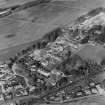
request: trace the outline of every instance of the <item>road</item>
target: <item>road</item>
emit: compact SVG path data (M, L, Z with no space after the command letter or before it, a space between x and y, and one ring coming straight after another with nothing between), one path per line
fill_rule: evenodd
M0 0L0 8L5 8L10 7L15 5L19 5L33 1L38 1L36 0L17 0L19 1L15 0Z
M35 1L31 1L23 4L15 5L3 8L0 8L1 12L0 13L0 18L2 18L13 14L14 13L18 12L19 11L23 11L25 9L31 8L31 7L40 5L44 3L48 3L52 1L50 0L33 0Z

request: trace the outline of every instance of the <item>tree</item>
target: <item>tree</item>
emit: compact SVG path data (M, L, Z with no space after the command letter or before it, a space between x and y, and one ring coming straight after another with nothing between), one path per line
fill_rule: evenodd
M66 76L72 75L71 74L70 70L65 70L64 73Z
M52 31L53 32L48 33L48 38L50 43L51 42L55 41L57 37L61 35L61 33L62 33L60 28L58 28Z
M103 66L105 66L105 58L102 58L101 63L99 63Z
M36 43L36 48L39 49L41 48L41 43L42 42L38 41Z
M105 33L103 33L99 35L95 40L96 42L100 44L104 44L105 42Z
M97 64L98 63L93 60L88 59L83 62L85 62L85 66L88 73L88 74L92 76L93 75L95 75L99 73L100 72L102 72L102 68L101 65Z
M74 38L78 36L80 31L78 28L78 26L73 32L73 36Z
M32 46L34 50L36 48L36 44L34 44Z
M84 15L83 15L81 16L76 20L80 23L83 22L86 20L86 19Z
M71 56L69 64L73 67L76 67L76 64L78 66L83 64L84 63L82 58L80 58L82 57L77 54L73 54L75 55Z
M88 43L89 39L89 35L87 36L85 36L80 42L80 44L84 44Z
M68 81L67 77L62 77L58 82L59 86L62 86L68 83Z
M41 49L46 47L47 43L46 41L42 41L41 44Z
M23 55L27 53L28 52L24 49L23 48L22 53Z
M9 58L9 59L13 65L14 61L15 62L14 58Z
M27 87L26 90L29 96L30 90L30 89L31 88Z
M87 15L90 16L94 16L98 14L99 14L99 13L104 11L104 8L103 7L100 7L96 8L90 11Z
M72 69L71 71L71 75L76 76L74 77L80 76L84 76L85 75L84 70L85 69Z

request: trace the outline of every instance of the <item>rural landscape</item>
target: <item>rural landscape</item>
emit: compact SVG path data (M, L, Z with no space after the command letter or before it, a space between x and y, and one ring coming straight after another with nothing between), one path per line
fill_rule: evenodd
M19 0L18 2L10 0L2 0L0 7L0 105L105 105L105 8L105 4L104 0L95 0L95 2L92 0L58 0Z

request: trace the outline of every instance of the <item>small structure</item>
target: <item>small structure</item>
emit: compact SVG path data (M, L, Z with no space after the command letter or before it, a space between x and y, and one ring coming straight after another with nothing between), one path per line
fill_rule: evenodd
M37 72L45 76L46 77L47 77L51 74L50 73L40 69L38 69Z

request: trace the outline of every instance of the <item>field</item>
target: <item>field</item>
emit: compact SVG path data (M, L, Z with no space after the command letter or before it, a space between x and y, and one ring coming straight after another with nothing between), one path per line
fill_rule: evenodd
M65 0L65 3L63 0L60 0L46 4L33 7L19 12L15 13L10 16L0 19L0 60L4 60L14 56L15 54L28 46L32 45L35 41L39 39L47 33L57 27L61 27L63 25L69 24L73 22L78 17L97 7L104 6L105 8L105 0ZM88 45L87 46L78 52L81 56L83 56L87 58L91 58L99 62L100 62L102 58L105 54L105 49L99 47L95 47ZM63 105L105 105L105 98L104 96L102 97L92 97L88 99L84 99L77 102L70 102L61 104ZM12 4L10 3L12 2L16 3L15 0L9 0L8 5ZM43 105L48 105L46 104L40 104ZM19 0L18 2L23 2Z
M99 46L85 45L87 46L83 46L85 47L79 51L78 54L84 58L85 59L89 59L94 60L99 63L102 59L104 56L105 58L105 49Z
M18 51L19 47L24 48L20 45L36 40L40 38L46 33L47 33L55 28L66 24L71 23L79 16L83 14L85 14L90 10L96 7L98 7L105 4L104 1L105 0L94 0L96 1L90 0L81 0L73 1L67 0L69 1L57 1L49 3L46 5L41 5L30 8L23 11L18 12L13 14L13 15L0 19L0 49L1 53L0 56L3 53L7 55L10 53L12 54L10 55L14 55L14 53ZM12 48L16 50L12 52ZM13 46L18 46L18 48L16 47L14 48ZM5 50L2 49L7 49ZM91 1L91 5L90 3Z

